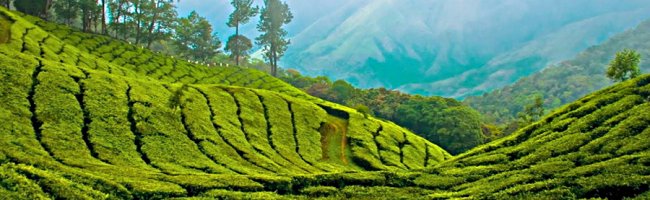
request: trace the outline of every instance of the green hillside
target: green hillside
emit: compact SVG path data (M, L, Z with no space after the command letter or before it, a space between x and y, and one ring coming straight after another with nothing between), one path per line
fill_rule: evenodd
M150 198L198 195L216 188L234 191L294 191L314 180L327 179L333 173L386 170L395 171L431 166L451 156L437 146L392 123L365 117L354 110L311 97L283 82L258 71L240 68L208 67L153 53L147 50L102 36L86 34L31 17L9 12L1 8L3 38L0 53L2 79L2 119L7 122L2 125L2 149L0 156L2 182L0 196L20 198ZM348 177L352 181L363 182L375 177L384 177L383 172L361 177Z
M542 120L509 136L453 157L439 147L392 123L365 116L352 109L309 96L281 81L258 71L239 68L209 67L178 60L105 37L83 33L0 9L0 76L4 82L0 86L0 172L0 197L11 199L309 199L320 197L326 199L442 199L453 198L476 199L542 199L603 197L614 199L625 197L650 198L650 111L650 74L640 77L590 95L549 115Z
M522 111L526 105L533 103L536 96L540 96L544 99L546 108L551 110L576 100L590 93L611 85L611 81L605 77L605 72L610 61L617 52L627 48L633 49L639 52L643 58L650 58L650 20L646 20L635 28L614 36L602 44L590 48L579 54L574 58L549 67L542 71L521 79L512 85L475 97L468 97L464 102L480 112L485 116L485 120L500 123L508 122L516 117L518 112ZM640 66L641 70L646 73L650 72L650 62L643 60Z
M445 162L429 171L428 180L439 180L428 183L432 188L448 188L455 193L450 196L487 196L495 198L503 198L509 196L517 196L527 199L534 197L538 199L554 199L553 196L576 197L595 197L618 199L640 195L639 199L646 199L650 197L650 153L650 74L622 83L589 95L573 103L567 105L546 116L540 121L500 140L479 147Z

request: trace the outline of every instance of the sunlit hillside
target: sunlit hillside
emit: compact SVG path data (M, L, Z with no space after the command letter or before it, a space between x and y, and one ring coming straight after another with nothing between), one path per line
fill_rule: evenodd
M313 97L261 71L239 67L208 66L156 53L126 42L80 31L8 10L0 6L0 72L3 82L0 86L0 173L0 197L11 199L232 199L486 199L627 198L650 199L650 134L650 75L644 75L589 95L565 106L507 137L478 147L458 156L452 156L438 146L391 122L372 117L353 109Z
M29 16L21 17L2 8L3 30L8 30L0 47L4 75L3 118L8 122L3 125L2 149L3 183L10 185L1 191L17 198L55 197L68 198L145 198L195 195L212 189L229 188L235 190L252 191L274 186L274 181L292 181L293 176L317 177L332 173L384 170L420 169L441 162L451 156L435 145L392 123L366 117L351 109L311 97L281 81L256 70L239 68L207 67L165 56L106 37L83 33ZM92 181L101 186L93 188Z

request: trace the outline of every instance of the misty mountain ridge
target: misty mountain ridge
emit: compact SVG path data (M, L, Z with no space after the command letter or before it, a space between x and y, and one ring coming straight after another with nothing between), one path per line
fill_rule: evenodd
M634 26L650 16L650 7L641 1L628 1L623 3L575 1L569 2L559 1L529 2L512 0L508 1L395 1L391 0L371 1L359 0L349 4L315 22L295 36L283 62L287 68L296 68L310 75L324 75L349 81L360 87L385 87L418 94L447 96L461 98L467 95L477 94L512 83L522 77L538 71L548 65L568 58L590 46L598 44L611 36ZM351 7L357 9L349 17L342 17Z

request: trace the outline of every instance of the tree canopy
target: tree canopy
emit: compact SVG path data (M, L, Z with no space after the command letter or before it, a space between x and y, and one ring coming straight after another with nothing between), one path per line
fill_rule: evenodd
M246 36L240 35L239 30L239 26L249 22L250 18L258 14L260 8L252 6L253 0L233 0L231 3L235 10L231 14L228 21L227 25L230 27L235 28L235 34L228 39L225 51L231 52L231 56L235 61L238 66L240 63L240 59L247 56L249 51L252 47L252 42Z
M251 17L253 17L258 14L259 10L258 6L257 8L252 6L253 1L251 0L232 0L231 3L235 10L231 14L229 17L229 21L227 23L228 26L234 28L238 28L240 24L241 25L249 22Z
M18 11L31 15L38 16L42 18L47 18L48 16L48 12L52 5L53 1L54 0L14 0L14 6Z
M293 14L291 12L287 3L281 2L278 0L264 0L265 7L261 11L260 20L257 29L263 34L256 38L258 45L262 46L264 52L264 56L269 62L271 66L271 73L273 76L277 76L278 61L284 54L290 42L286 37L288 33L283 27L285 25L291 22L293 18Z
M523 111L519 113L518 112L519 123L519 127L523 127L528 125L534 122L539 120L545 113L544 105L544 101L542 97L543 96L537 96L535 97L534 102L530 104L525 106Z
M248 52L251 48L252 50L253 45L250 39L249 40L246 36L240 35L234 35L230 36L227 42L226 46L224 50L231 53L230 57L236 62L236 65L240 65L240 60L245 57L248 56Z
M180 18L176 27L174 36L176 45L180 54L186 58L198 61L206 62L212 57L217 55L221 47L221 43L216 34L213 34L212 27L205 17L200 16L195 12L191 12L188 17Z
M628 49L624 49L624 50L616 53L616 56L610 63L606 73L607 77L614 81L618 81L619 82L634 78L640 75L639 64L641 60L641 55L634 50Z

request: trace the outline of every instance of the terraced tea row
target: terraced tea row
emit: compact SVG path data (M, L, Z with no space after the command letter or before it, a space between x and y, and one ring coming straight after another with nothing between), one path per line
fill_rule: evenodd
M437 197L487 197L500 199L515 196L530 198L545 199L557 197L601 198L620 199L639 196L639 200L649 198L650 177L650 74L597 92L552 113L539 122L528 127L507 138L481 147L456 157L428 172L432 174L421 177L426 188L445 189L451 193L433 195Z
M282 145L282 151L274 141L302 141L291 134L275 134L273 127L301 130L297 124L300 100L270 92L233 87L150 84L129 80L122 86L106 87L120 83L92 84L96 81L120 80L116 76L91 72L86 75L83 71L68 74L70 85L47 83L62 88L59 92L72 92L81 85L77 93L92 94L102 85L113 92L100 92L123 99L103 108L123 111L121 122L135 120L135 138L142 137L139 149L137 140L123 142L131 147L133 163L116 164L120 155L111 155L104 159L99 143L93 143L93 120L89 126L90 142L99 156L94 156L91 152L57 158L67 149L46 145L47 128L41 128L41 136L30 134L31 126L29 118L12 116L6 119L21 119L27 124L14 123L12 129L4 128L3 132L12 131L15 135L3 135L2 167L3 184L20 191L32 191L45 197L136 198L197 196L208 197L256 198L302 198L322 196L334 198L400 197L455 198L512 198L601 197L617 199L625 197L647 198L650 175L650 152L647 147L650 99L650 76L645 76L589 96L554 113L538 123L509 137L479 148L424 171L402 172L360 172L311 175L283 174L263 166L288 167L281 164L282 160L297 163L292 170L326 170L324 166L341 166L326 161L316 165L311 164L308 157L301 157L303 149ZM66 66L48 66L46 61L37 77L39 81L34 96L30 97L31 81L17 81L12 90L6 86L2 91L9 91L3 101L13 101L17 112L29 117L30 98L34 98L37 119L46 112L38 110L40 88L46 92L46 78L70 68ZM270 122L272 129L265 135L234 135L228 136L249 147L234 147L229 151L211 146L230 145L218 130L267 130ZM389 128L366 122L364 128L380 132L376 137L371 130L368 136L375 139L362 142L379 144L400 143L397 139L389 142L381 141ZM385 164L391 160L410 160L405 157L391 158L397 155L406 155L408 144L398 149L378 148ZM69 94L66 99L90 112L85 116L94 116L92 95L84 96L80 104L76 95ZM288 107L283 115L295 118L283 125L267 119L275 108ZM168 161L170 154L188 150L194 152L196 159ZM149 141L163 145L173 139L174 145L163 153L148 150ZM241 114L254 109L268 110L257 113L259 122L247 127L256 118L241 118ZM81 125L76 138L66 138L80 147L86 146ZM276 164L259 165L246 156L245 151ZM164 129L191 130L176 138ZM168 92L163 98L145 92L155 88ZM248 100L257 100L258 106L236 106ZM40 127L57 127L56 123L45 121ZM83 114L76 113L76 123L83 124ZM249 173L243 169L266 175L236 175ZM161 109L177 110L163 113L152 111ZM218 116L227 112L234 113L228 118ZM28 79L31 73L23 73L25 77L3 76ZM217 130L215 134L199 135L211 130ZM169 125L160 124L161 120L176 123ZM60 114L56 119L71 119ZM39 148L39 141L49 148ZM11 100L21 96L22 102ZM16 61L0 55L3 60ZM177 95L179 104L172 103ZM383 156L386 151L394 156ZM350 171L356 166L347 165ZM188 149L176 149L194 145ZM216 101L225 103L215 106ZM256 140L266 141L252 144ZM79 77L79 85L74 77Z
M173 57L157 54L147 49L134 46L122 41L117 40L104 36L89 34L73 30L68 27L47 22L35 17L27 16L23 16L34 24L66 44L76 48L81 52L106 61L122 68L116 69L110 67L107 69L109 73L116 73L120 75L127 75L127 73L134 73L140 75L144 75L161 81L173 83L198 84L222 84L269 90L284 93L296 97L305 98L313 100L318 100L310 96L282 81L274 78L262 72L238 67L210 67L187 61L182 61ZM123 72L129 70L133 72Z
M222 153L199 157L200 152L193 151L192 145L198 145L199 149L217 148L248 160L255 166L270 172L306 172L332 171L340 167L324 166L312 168L322 157L320 128L326 124L328 113L318 105L281 94L271 92L221 86L164 84L123 78L88 69L72 67L67 65L40 59L33 59L19 54L20 62L33 64L23 69L32 69L32 84L29 101L34 113L33 118L40 140L53 157L68 164L83 164L82 160L92 160L86 156L92 155L96 159L107 163L137 166L143 162L131 160L136 154L146 163L164 171L172 171L178 167L162 167L151 163L180 162L180 166L203 169L220 173L233 170L224 170L211 164L196 165L198 163L210 163L208 157L216 157ZM392 128L365 133L374 136L356 139L379 145L374 147L377 164L363 167L371 169L384 169L384 165L400 168L421 168L429 161L425 159L426 145L434 146L415 136L408 138L406 132L391 124L356 116L361 121L368 121L365 125L378 127L387 126ZM3 60L12 60L10 53L4 52ZM79 151L78 146L87 146L88 152ZM404 157L404 151L414 151L412 155ZM80 132L83 140L75 140L76 134ZM360 134L358 130L350 129L351 134ZM132 134L114 135L131 131ZM152 150L152 146L163 149ZM231 146L234 150L223 150ZM442 159L437 156L428 156L432 158ZM9 69L16 66L3 66ZM199 145L204 142L213 144ZM214 162L223 164L222 160ZM179 153L186 156L172 154Z
M5 10L0 10L11 22L11 37L7 45L0 45L1 74L5 81L1 87L3 119L13 122L2 126L0 162L3 178L2 194L26 196L16 198L46 197L59 198L148 198L201 195L212 189L227 189L231 191L277 191L294 194L302 188L322 182L339 182L338 176L329 173L354 172L366 170L399 170L431 166L449 157L444 150L391 123L365 117L354 110L313 98L301 99L303 93L291 95L295 88L278 92L217 84L212 81L258 84L267 81L278 82L280 87L290 87L276 79L251 70L231 68L210 68L175 60L99 36L62 31L62 36L71 36L63 40ZM385 179L389 171L349 178L358 185L368 184L367 177ZM109 54L122 56L109 61L100 58ZM150 56L144 59L124 57L130 54ZM84 36L83 42L74 40L76 35ZM34 191L27 195L20 191ZM92 41L101 41L92 47Z

